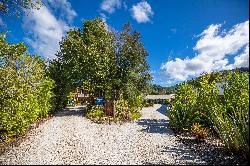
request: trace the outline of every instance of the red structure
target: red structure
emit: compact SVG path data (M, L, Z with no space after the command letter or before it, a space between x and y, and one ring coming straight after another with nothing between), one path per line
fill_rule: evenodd
M113 116L114 118L115 114L115 105L114 101L110 100L107 100L104 105L105 114L108 116Z

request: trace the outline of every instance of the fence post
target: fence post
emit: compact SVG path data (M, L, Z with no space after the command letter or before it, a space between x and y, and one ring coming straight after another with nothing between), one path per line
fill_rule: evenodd
M113 102L113 118L115 118L116 109L116 105L115 107L116 104L116 101L114 99Z

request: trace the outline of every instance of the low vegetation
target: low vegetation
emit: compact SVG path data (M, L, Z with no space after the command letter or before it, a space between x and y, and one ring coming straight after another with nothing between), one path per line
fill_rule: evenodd
M209 133L209 129L205 128L204 128L198 123L193 123L191 127L191 133L195 135L196 139L199 140L205 139L208 135Z
M86 117L91 119L92 118L100 118L104 116L104 107L102 106L93 106L88 112L86 115Z
M213 74L205 74L194 81L184 83L178 86L176 92L176 97L173 104L173 108L169 112L170 123L173 128L180 131L190 131L197 136L197 139L206 138L208 129L213 130L221 139L229 151L237 153L240 153L246 157L249 155L249 74L245 72L240 72L234 71L226 74L227 75ZM223 96L219 96L219 91L216 86L216 82L223 81L227 82L224 86L224 92Z
M146 107L153 107L154 103L153 101L148 101L144 100L143 102L143 106Z
M141 113L139 112L140 108L141 107L135 107L134 105L130 105L130 103L126 100L121 97L123 96L120 96L118 100L115 103L115 111L114 116L106 116L105 113L104 106L89 105L88 108L88 110L86 114L86 117L96 122L101 123L107 122L108 121L106 120L115 122L119 121L123 121L123 122L127 121L131 121L137 119L141 117Z

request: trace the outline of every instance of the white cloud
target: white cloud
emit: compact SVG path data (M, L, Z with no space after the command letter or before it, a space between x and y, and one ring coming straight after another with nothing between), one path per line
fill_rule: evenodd
M128 8L128 7L126 3L127 2L123 2L123 7L126 11Z
M106 22L107 22L108 17L103 13L100 13L100 15L103 21Z
M72 8L71 4L66 0L47 0L48 3L51 8L58 13L60 13L60 15L62 18L66 18L68 22L71 22L77 15L77 14Z
M242 23L238 24L233 27L228 31L224 30L220 33L221 24L211 25L199 35L199 39L196 45L193 49L198 53L195 57L183 59L177 58L174 60L169 61L164 64L162 64L161 69L165 70L166 75L173 79L184 81L190 77L197 76L204 72L209 72L219 70L230 69L238 67L249 67L249 21L247 21ZM234 56L234 63L230 65L228 59L230 56ZM244 52L240 53L243 48Z
M138 4L132 6L131 10L132 14L132 17L139 23L145 23L150 21L150 17L154 15L153 10L152 12L151 6L145 1L144 1L137 3Z
M3 20L0 16L0 26L3 26L4 24Z
M234 64L228 66L230 67L227 68L234 68L245 67L249 67L249 46L250 45L246 46L244 52L241 54L234 57Z
M117 9L121 8L122 4L122 0L103 0L102 4L101 5L101 10L105 11L111 14L112 13Z
M56 18L56 17L53 13L53 9L54 7L49 8L45 6L44 6L37 10L33 10L28 14L30 15L25 16L23 20L23 26L24 30L31 36L25 38L25 41L29 43L33 48L35 52L36 53L42 56L46 59L52 59L56 58L55 54L59 49L59 43L70 27L69 23L73 20L73 15L76 16L76 14L71 14L74 12L69 12L69 14L64 13L64 17L60 16L62 18ZM61 8L65 7L69 7L71 6L64 1L62 1L61 6L62 4ZM69 11L74 10L65 8L65 11ZM57 1L54 1L55 4L58 5ZM58 15L58 11L57 9L57 13ZM59 9L59 7L56 8Z
M0 15L0 31L7 31L7 24L4 22L3 17L2 19Z

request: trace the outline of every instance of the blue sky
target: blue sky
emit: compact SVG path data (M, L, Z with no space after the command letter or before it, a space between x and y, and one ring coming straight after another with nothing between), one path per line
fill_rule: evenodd
M0 17L1 31L7 30L7 40L14 43L24 41L29 47L29 51L49 59L53 59L55 53L58 49L58 43L70 28L75 27L82 27L82 20L91 19L98 16L102 17L110 27L120 31L126 22L131 22L134 29L139 31L142 36L142 40L149 53L148 61L151 67L151 72L153 76L153 83L165 86L170 86L195 77L205 72L249 66L249 1L247 0L94 0L90 1L84 0L45 0L46 5L38 11L31 11L26 17L25 15L18 18L11 16Z

